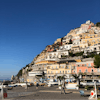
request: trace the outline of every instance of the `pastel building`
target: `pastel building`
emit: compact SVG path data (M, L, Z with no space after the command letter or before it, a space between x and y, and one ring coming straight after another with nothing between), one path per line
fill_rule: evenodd
M82 45L84 43L88 43L88 46L92 46L96 44L100 43L100 37L94 37L96 38L92 38L82 39L81 41Z
M100 68L94 68L94 62L92 61L87 61L85 62L78 62L74 64L74 69L73 67L72 72L73 74L77 73L75 74L83 73L82 76L83 79L87 80L91 80L95 79L96 80L100 80L99 78L100 72Z
M71 66L69 65L64 64L66 63L59 63L61 64L57 63L53 63L55 64L49 64L47 68L47 77L49 78L53 78L55 76L61 76L66 75L68 78L71 73Z

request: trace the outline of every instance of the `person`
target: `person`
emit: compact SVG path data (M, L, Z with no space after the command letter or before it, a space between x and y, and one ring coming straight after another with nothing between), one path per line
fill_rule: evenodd
M38 88L38 83L37 81L36 88L37 90Z
M61 95L63 90L65 95L66 94L65 91L65 83L64 81L61 87Z
M100 86L98 86L98 90L100 94Z

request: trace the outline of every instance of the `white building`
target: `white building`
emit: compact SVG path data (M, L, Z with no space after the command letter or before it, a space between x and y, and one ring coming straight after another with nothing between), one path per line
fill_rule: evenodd
M90 46L84 49L84 54L86 54L88 52L92 52L96 51L98 55L100 52L100 44L98 45L99 44L92 46Z
M80 43L80 39L75 40L73 41L73 45L78 45L79 47Z
M60 50L70 50L73 45L74 44L65 44L67 45L60 46L59 49Z
M41 71L32 71L28 73L28 76L31 76L42 75L43 72Z
M68 56L69 55L68 51L64 50L58 50L55 52L49 52L47 58L44 60L56 60L60 58L61 58L62 55Z

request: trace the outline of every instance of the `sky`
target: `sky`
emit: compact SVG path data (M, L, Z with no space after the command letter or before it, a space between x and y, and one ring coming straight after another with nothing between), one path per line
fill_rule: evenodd
M92 21L94 23L100 22L100 0L0 0L0 78L9 78L13 75L16 75L20 69L24 67L28 64L31 63L34 58L37 54L41 53L42 49L43 51L47 45L49 45L53 44L56 39L59 38L63 37L68 34L70 30L75 28L80 27L81 24L86 22L88 20Z

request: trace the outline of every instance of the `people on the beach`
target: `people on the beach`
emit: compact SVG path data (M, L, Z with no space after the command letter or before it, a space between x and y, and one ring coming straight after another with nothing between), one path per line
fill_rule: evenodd
M63 82L63 84L61 86L61 95L63 90L65 95L66 94L65 91L65 82Z
M36 85L36 89L38 89L38 85L39 85L37 81Z

